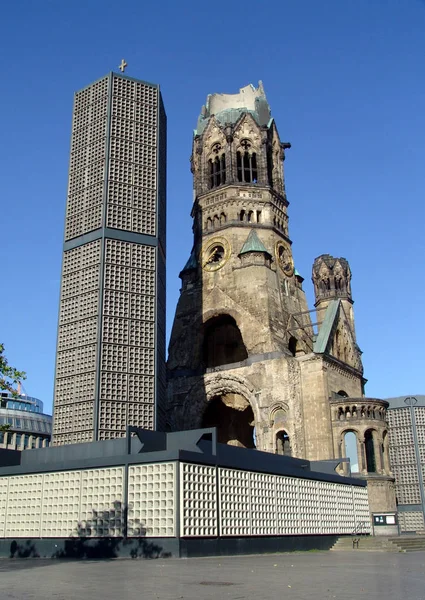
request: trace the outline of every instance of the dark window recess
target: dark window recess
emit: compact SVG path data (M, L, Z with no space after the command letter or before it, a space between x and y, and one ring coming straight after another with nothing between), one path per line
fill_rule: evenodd
M282 430L276 434L276 453L280 455L291 456L291 451L290 440L289 436L286 431Z
M367 472L372 473L376 472L376 460L375 456L374 445L373 434L371 430L365 431L365 448L366 454Z
M216 156L214 160L210 159L209 161L209 170L210 188L217 187L226 183L226 168L225 153L220 156L222 157Z
M296 356L297 348L297 340L295 337L291 336L288 343L288 348L292 356Z
M256 153L250 153L246 150L242 155L241 152L237 152L237 174L239 182L252 183L257 183L258 175Z

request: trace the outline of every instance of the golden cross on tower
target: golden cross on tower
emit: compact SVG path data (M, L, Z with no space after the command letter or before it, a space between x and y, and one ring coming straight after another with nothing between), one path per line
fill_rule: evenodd
M123 60L122 58L121 63L119 66L120 71L123 73L124 73L126 67L128 66L124 58Z

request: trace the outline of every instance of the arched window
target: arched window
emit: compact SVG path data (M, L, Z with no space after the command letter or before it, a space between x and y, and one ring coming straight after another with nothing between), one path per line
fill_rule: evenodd
M247 215L247 220L248 222L252 222L253 221L253 217L254 213L252 210L250 210Z
M245 221L245 210L241 210L239 218L240 218L240 221Z
M339 390L337 393L339 397L340 396L345 398L349 397L347 393L343 390Z
M257 210L257 223L260 223L261 221L261 211L259 210Z
M349 431L344 434L344 438L343 442L345 446L345 456L350 459L350 465L352 473L358 473L359 471L358 449L357 446L357 436L353 431Z
M207 220L206 224L206 228L209 229L211 229L213 224L212 221L211 217L210 216Z
M226 216L224 212L223 211L220 215L220 224L222 224L226 223Z
M276 433L276 454L287 456L292 456L291 451L290 440L289 436L286 431L283 430Z
M365 447L367 470L368 473L376 473L376 461L374 443L373 434L372 430L367 430L365 433Z
M216 156L214 160L209 158L209 172L210 188L218 187L226 182L226 166L225 155L224 153L220 156Z
M237 154L237 176L239 182L252 183L257 183L258 175L256 153L249 153L247 149L246 151L242 153L238 151Z
M240 331L234 319L229 315L221 315L211 319L205 324L203 348L204 363L206 367L215 367L221 365L229 364L245 360L248 356Z

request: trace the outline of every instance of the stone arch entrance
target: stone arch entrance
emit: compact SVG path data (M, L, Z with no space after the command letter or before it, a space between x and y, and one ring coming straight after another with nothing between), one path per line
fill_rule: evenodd
M197 411L199 416L196 426L201 427L212 426L218 428L218 442L230 444L242 447L263 449L263 440L261 428L258 426L262 421L254 388L248 380L236 374L224 373L211 373L203 376L203 402L201 398L199 388L190 390L191 409Z
M255 422L252 408L248 400L241 394L228 392L216 395L209 402L204 412L202 419L202 427L217 427L217 442L246 448L255 448L254 435Z

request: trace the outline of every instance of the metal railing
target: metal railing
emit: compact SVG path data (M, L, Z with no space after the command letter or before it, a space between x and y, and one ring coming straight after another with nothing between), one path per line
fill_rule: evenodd
M352 538L352 541L353 549L359 547L359 542L361 538L362 535L367 535L366 526L366 522L364 521L359 521L355 526L351 534Z

